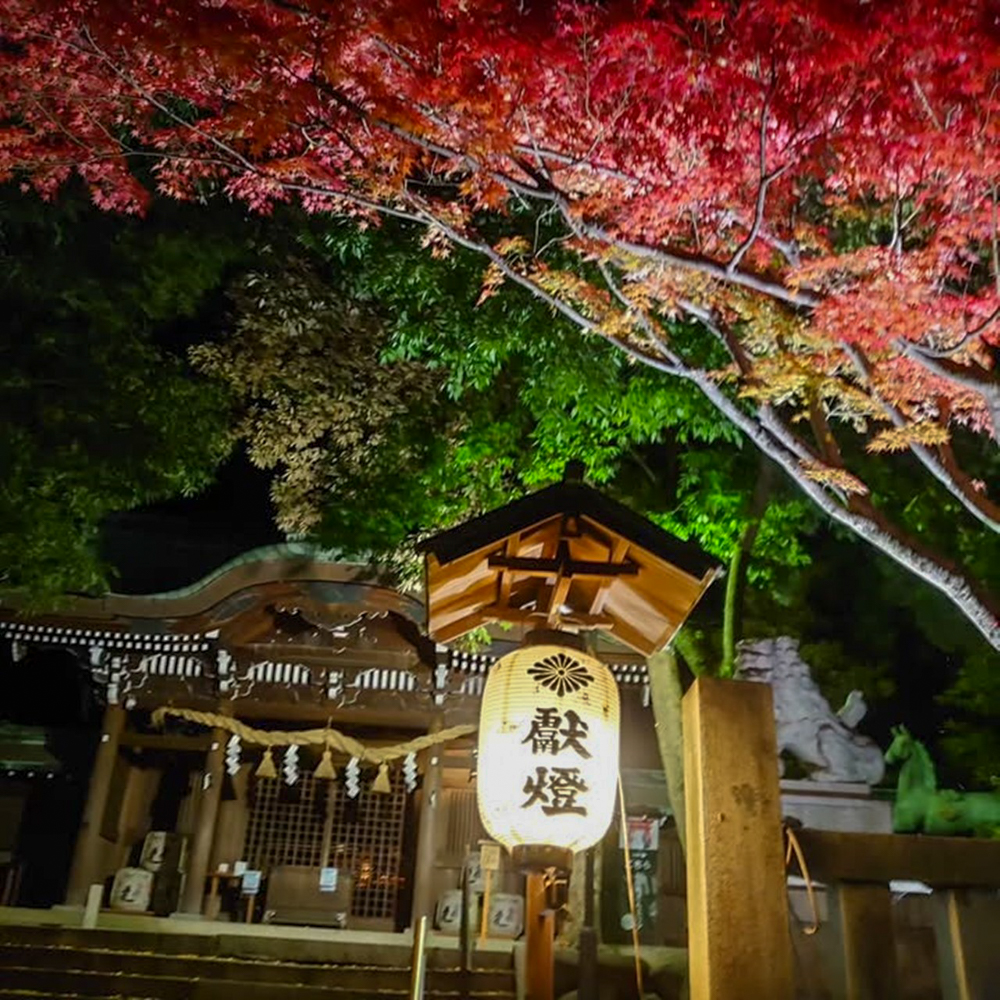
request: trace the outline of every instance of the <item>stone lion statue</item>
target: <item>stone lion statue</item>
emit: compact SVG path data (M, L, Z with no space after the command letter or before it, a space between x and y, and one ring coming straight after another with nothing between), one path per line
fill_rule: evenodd
M740 642L738 676L742 679L770 684L773 693L779 753L788 751L809 770L811 779L818 781L876 784L883 778L885 767L882 752L874 741L856 732L855 728L865 714L866 708L861 691L852 691L841 710L835 714L811 677L809 667L800 657L798 641L789 637Z

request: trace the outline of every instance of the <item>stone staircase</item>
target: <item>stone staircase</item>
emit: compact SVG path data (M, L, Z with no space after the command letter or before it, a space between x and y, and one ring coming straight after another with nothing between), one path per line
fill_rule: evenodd
M410 977L408 950L404 944L374 950L372 945L345 947L337 943L287 938L96 930L74 928L0 926L0 1000L19 998L147 1000L392 1000L409 997ZM509 953L477 954L477 969L462 972L455 949L430 949L424 996L429 1000L515 1000L514 974Z

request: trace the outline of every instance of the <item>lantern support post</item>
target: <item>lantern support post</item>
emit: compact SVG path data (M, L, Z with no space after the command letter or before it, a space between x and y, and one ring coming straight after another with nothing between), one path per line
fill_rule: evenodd
M555 888L564 886L573 853L592 848L606 833L614 811L619 768L620 712L618 681L601 656L587 652L581 632L599 629L643 655L649 655L672 637L720 570L701 552L583 484L583 466L571 462L563 481L423 541L428 635L444 644L480 626L506 621L526 630L521 649L502 656L490 668L482 695L479 728L477 794L480 817L489 836L511 850L515 865L527 872L525 941L527 1000L553 1000ZM596 978L596 943L593 856L588 854L585 893L587 915L581 937L581 998L592 997Z
M598 963L597 934L595 926L594 900L595 884L595 847L586 849L585 856L584 891L583 893L584 905L583 925L579 936L578 989L577 994L578 1000L597 1000L598 994L597 982L598 974Z
M554 1000L554 940L555 914L549 905L548 894L549 876L543 871L529 871L526 876L526 918L525 922L526 978L526 1000Z

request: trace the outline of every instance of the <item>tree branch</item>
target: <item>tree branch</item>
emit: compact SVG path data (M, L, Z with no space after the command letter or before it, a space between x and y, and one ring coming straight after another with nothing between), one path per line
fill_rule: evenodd
M991 253L996 295L1000 295L1000 233L998 231L998 202L997 187L995 183L991 185L991 206L992 210L991 225Z
M929 358L949 358L958 353L980 334L1000 316L1000 306L974 328L967 329L958 342L946 348L932 348L911 341L914 350L923 356Z
M884 520L872 517L873 511L849 510L820 484L806 477L799 457L765 430L765 424L777 419L772 410L768 422L767 407L758 408L756 417L747 414L728 397L705 372L690 370L675 373L696 385L713 405L736 426L766 455L780 465L802 492L834 520L844 525L896 562L946 595L977 629L994 649L1000 650L1000 612L989 598L959 572L938 557L917 550L897 533L888 529Z
M739 270L730 273L725 265L706 257L685 255L677 251L670 251L615 236L600 225L580 220L580 226L584 235L617 248L631 255L683 270L693 271L726 283L756 291L765 296L798 308L810 309L820 304L823 299L807 291L789 289L779 283Z
M938 482L946 488L978 520L993 531L1000 532L1000 507L992 503L972 486L971 479L961 470L950 449L939 449L940 459L925 445L911 441L908 448ZM904 428L908 422L899 410L880 395L874 387L871 372L871 366L861 349L854 345L845 345L844 350L851 360L862 379L867 382L871 395L880 405L895 427Z
M762 110L759 138L759 167L760 177L753 221L747 236L737 249L726 266L727 274L731 275L736 272L743 258L759 235L764 217L767 191L770 184L788 169L788 164L769 173L766 164L766 133L769 102L769 96L764 102Z
M994 440L1000 445L1000 385L995 378L988 377L984 369L982 375L977 374L976 369L956 363L945 358L937 358L930 356L912 342L899 337L893 344L903 354L937 376L972 390L982 396L991 417Z

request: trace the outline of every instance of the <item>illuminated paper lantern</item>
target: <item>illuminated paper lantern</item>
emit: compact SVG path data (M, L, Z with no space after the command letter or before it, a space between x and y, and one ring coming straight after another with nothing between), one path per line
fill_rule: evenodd
M619 762L619 696L615 680L605 664L577 650L553 645L528 646L498 660L489 674L482 699L479 730L477 787L480 816L489 835L525 859L554 848L563 853L580 851L598 842L609 827L615 805Z

